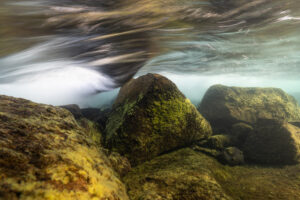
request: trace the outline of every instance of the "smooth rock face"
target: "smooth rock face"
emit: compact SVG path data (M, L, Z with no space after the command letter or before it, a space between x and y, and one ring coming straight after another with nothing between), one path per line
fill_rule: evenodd
M91 138L94 133L87 131L78 125L71 113L62 108L38 104L25 100L0 95L0 199L80 199L84 200L89 199L108 199L113 200L128 199L124 186L116 176L108 159L95 143Z
M300 109L295 99L280 89L274 88L252 88L230 87L219 85L215 85L210 87L204 96L203 99L198 108L200 112L211 124L216 131L225 132L229 130L233 124L241 122L252 124L256 123L258 119L262 118L271 119L283 119L289 121L299 121L300 117Z
M245 143L243 148L245 155L248 160L253 161L257 163L270 164L292 164L296 163L300 161L300 128L292 125L286 122L277 120L260 120L257 124L255 128L253 133L248 137Z
M168 151L189 145L198 140L206 137L212 133L210 125L184 95L178 89L175 84L163 76L156 74L148 74L130 81L122 87L116 100L106 126L106 142L107 146L130 159L131 165L135 165Z

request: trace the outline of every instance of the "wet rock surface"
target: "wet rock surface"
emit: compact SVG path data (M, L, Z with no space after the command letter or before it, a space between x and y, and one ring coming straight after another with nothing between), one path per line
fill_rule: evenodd
M220 97L219 101L226 101L225 105L215 106L216 112L225 111L219 116L224 122L213 125L222 125L214 129L227 131L212 133L210 125L190 102L184 96L170 80L157 74L149 74L128 82L121 90L112 110L89 109L80 109L75 105L68 105L63 108L33 103L29 101L0 95L0 199L73 199L142 200L228 200L234 199L257 200L300 199L300 163L300 132L298 116L298 107L289 96L277 89L230 88L223 86L213 86L226 91L226 98ZM103 149L103 143L110 149ZM105 129L105 134L99 133Z
M233 124L241 122L249 124L255 124L258 120L263 118L270 119L278 119L290 121L299 121L300 117L300 109L296 100L282 90L277 88L252 88L230 87L219 85L215 85L210 87L204 96L198 108L201 114L209 121L216 132L228 132Z
M300 158L300 128L290 124L285 121L265 119L261 119L256 125L254 131L247 139L245 143L243 148L246 156L250 161L258 163L267 164L277 164L281 165L288 164L293 164L299 162Z
M297 175L300 171L300 166L296 165L280 167L247 166L249 165L233 166L223 165L213 158L200 152L197 152L189 148L180 149L180 150L157 157L136 167L130 172L123 179L127 186L130 199L135 200L151 200L155 199L168 200L215 200L228 199L263 200L270 199L274 200L283 199L299 199L300 191L300 177Z
M242 151L235 147L229 147L224 149L221 155L220 160L222 163L232 165L230 166L240 165L244 164L244 156Z
M106 126L106 143L108 147L118 152L128 158L133 165L136 165L168 151L191 145L193 142L211 135L212 131L210 125L190 102L178 89L175 84L163 76L156 74L148 74L130 81L122 87L114 104Z
M222 187L215 178L210 166L216 164L216 168L219 164L215 160L188 148L186 149L182 149L175 152L158 157L137 167L124 178L124 182L128 185L128 194L132 200L151 200L155 199L168 200L183 199L181 200L192 199L208 199L213 200L222 199L226 200L233 199L224 192Z
M125 189L123 184L112 169L110 161L101 150L97 144L99 137L92 136L101 133L93 133L93 129L86 129L80 126L69 112L62 108L39 104L34 103L23 99L19 99L0 95L0 199L91 199L95 198L100 199L128 199Z

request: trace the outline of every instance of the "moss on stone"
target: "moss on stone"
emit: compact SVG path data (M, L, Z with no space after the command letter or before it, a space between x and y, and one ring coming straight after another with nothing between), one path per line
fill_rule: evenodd
M117 177L112 169L109 161L96 143L100 141L96 134L96 130L91 128L88 131L80 126L69 112L64 109L47 105L37 104L26 100L3 96L0 96L0 199L91 199L128 199L126 194L125 187ZM92 123L88 122L88 126L92 127Z
M298 199L300 195L300 165L277 167L252 166L246 165L233 167L220 164L213 158L202 153L196 152L189 148L185 148L171 153L160 156L150 161L144 163L136 167L124 177L124 181L128 188L128 194L132 200L148 200L152 199L173 200L189 200L193 199L210 200L230 199L239 200L259 200Z
M106 127L106 144L112 149L128 157L132 164L135 165L144 161L171 150L192 144L192 142L199 140L211 134L211 128L209 124L201 115L197 110L183 94L177 89L176 85L166 78L156 74L148 74L137 79L130 81L122 87L114 105Z
M247 139L243 147L246 157L249 161L258 163L267 164L275 164L279 165L290 164L294 164L300 161L300 128L292 125L284 121L276 120L261 120L257 123L253 132Z
M243 122L250 124L255 124L260 118L269 119L277 119L291 121L300 121L300 109L296 100L282 90L277 88L253 88L231 87L220 85L214 85L209 88L204 96L199 108L200 113L209 121L217 132L228 132L232 125L236 123Z

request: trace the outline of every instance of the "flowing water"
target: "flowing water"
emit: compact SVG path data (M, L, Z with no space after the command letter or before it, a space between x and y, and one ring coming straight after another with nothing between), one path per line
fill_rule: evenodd
M161 73L174 81L183 92L196 104L209 86L216 83L240 86L258 86L279 87L300 98L300 2L289 0L158 0L51 0L28 1L22 0L1 0L0 5L0 94L22 97L45 103L58 104L78 103L82 106L97 106L107 103L116 95L117 91L104 92L120 86L132 77L151 72Z

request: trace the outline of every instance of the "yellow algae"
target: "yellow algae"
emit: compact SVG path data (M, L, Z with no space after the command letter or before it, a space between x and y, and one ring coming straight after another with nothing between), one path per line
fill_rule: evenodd
M61 108L39 104L36 104L26 100L13 98L4 96L0 96L0 140L2 148L0 150L0 199L22 199L26 200L37 199L56 200L93 199L128 200L125 188L113 170L108 159L99 146L101 134L94 129L86 129L76 122L70 113ZM94 125L90 122L88 122L90 128Z

